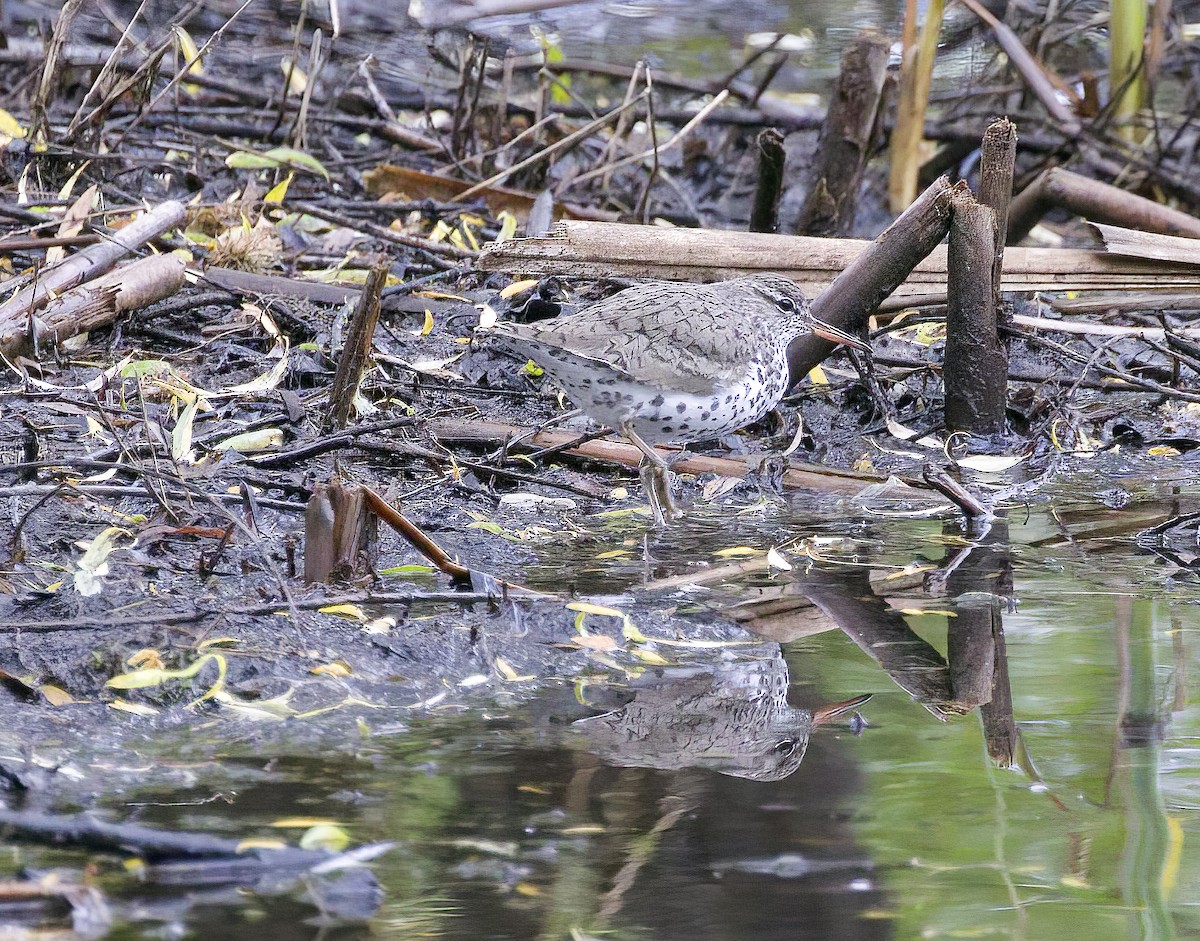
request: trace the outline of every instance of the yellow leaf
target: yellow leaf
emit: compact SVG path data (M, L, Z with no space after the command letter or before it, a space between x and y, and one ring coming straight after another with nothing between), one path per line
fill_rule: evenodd
M304 70L293 64L291 59L284 57L280 64L282 73L289 80L288 89L290 95L297 96L302 95L307 87L307 76Z
M585 634L585 635L575 638L574 643L583 648L605 652L614 650L619 648L618 643L612 638L602 634Z
M626 617L622 630L623 637L636 644L643 644L648 642L648 638L640 631L628 617Z
M6 110L0 108L0 136L16 139L22 139L26 137L27 133L26 129Z
M321 664L311 668L309 672L315 675L328 675L336 677L347 677L352 675L352 670L349 664L342 660L336 660L329 663Z
M515 296L536 287L539 283L539 279L524 279L512 283L502 289L499 295L501 299L510 299Z
M284 434L281 428L265 428L254 431L238 434L217 443L213 446L214 450L221 451L233 450L244 454L273 449L281 447L284 441Z
M367 621L367 616L360 606L353 604L345 603L326 606L318 609L319 613L329 614L349 620L354 620L361 623Z
M160 654L157 650L149 648L144 648L132 654L126 661L126 664L136 669L147 668L164 668L165 666Z
M815 385L828 385L828 379L823 369L819 366L815 366L809 371L808 376L809 380Z
M509 680L515 679L517 675L516 671L504 660L500 657L496 657L495 664L497 671L504 679Z
M517 219L509 210L503 209L497 215L497 219L501 224L500 229L495 239L496 242L503 242L511 239L515 236L517 228Z
M716 551L713 555L724 558L754 556L763 554L760 550L745 546L735 546Z
M59 687L52 684L44 684L38 687L39 691L48 702L56 707L74 703L76 700L68 693Z
M668 665L670 662L658 654L644 648L639 647L632 650L633 655L640 660L651 665Z
M289 172L286 178L270 189L264 197L264 203L269 204L280 204L284 201L289 187L295 176L294 172Z
M1158 445L1152 447L1147 450L1147 455L1154 457L1178 457L1181 453L1177 448L1167 445Z
M581 601L569 602L565 607L568 610L575 611L580 613L625 618L625 613L617 609L603 606Z
M521 675L516 672L515 669L502 658L496 656L495 661L495 666L497 671L504 680L513 682L520 681L526 681L536 678L531 674Z
M233 712L249 719L266 720L284 720L297 713L288 703L295 691L290 690L285 693L271 699L250 701L240 699L228 693L222 692L214 696L215 700Z
M336 852L343 850L350 842L350 838L345 830L335 824L316 824L303 834L299 842L301 848L310 850L321 849Z
M338 821L328 818L296 816L296 817L279 818L268 825L273 828L284 829L310 828L325 825L338 826Z
M213 647L224 648L238 645L242 641L233 637L218 637L205 640L197 644L196 648L199 653Z
M140 716L154 716L159 714L159 710L151 706L129 702L119 698L107 703L108 707L119 711L123 711Z
M242 853L255 849L271 849L275 850L287 848L287 843L281 840L258 837L254 838L249 838L239 841L235 848L235 852Z

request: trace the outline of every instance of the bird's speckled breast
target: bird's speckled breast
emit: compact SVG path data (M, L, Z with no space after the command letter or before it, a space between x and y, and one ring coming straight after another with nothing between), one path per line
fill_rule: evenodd
M768 367L757 361L741 380L715 389L707 396L660 389L611 376L604 378L590 375L584 383L577 377L558 370L558 376L572 401L598 421L615 428L629 421L637 433L650 443L687 442L721 437L759 419L776 405L786 390L786 361Z

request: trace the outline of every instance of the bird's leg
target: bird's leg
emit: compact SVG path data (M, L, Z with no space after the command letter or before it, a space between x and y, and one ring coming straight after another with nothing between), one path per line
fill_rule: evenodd
M889 420L894 417L895 410L883 389L874 368L874 361L869 349L861 352L852 347L847 347L846 351L851 361L873 402L877 417Z
M639 467L639 475L654 512L656 525L661 526L683 515L682 511L674 501L671 488L669 465L665 458L635 432L630 422L626 422L621 427L622 433L643 453L643 459Z

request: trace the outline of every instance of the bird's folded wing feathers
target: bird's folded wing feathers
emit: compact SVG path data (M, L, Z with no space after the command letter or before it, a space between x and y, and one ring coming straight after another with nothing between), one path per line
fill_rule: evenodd
M631 289L570 316L531 325L499 324L496 333L536 360L537 346L560 350L644 382L668 384L682 391L706 393L729 376L732 347L750 343L748 338L731 337L724 319L728 311L702 288L670 284L657 286L653 294Z

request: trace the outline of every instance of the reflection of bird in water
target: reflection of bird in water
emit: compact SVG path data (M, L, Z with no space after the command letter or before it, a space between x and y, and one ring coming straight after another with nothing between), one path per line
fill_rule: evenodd
M651 674L641 677L630 701L612 711L573 723L589 739L591 749L609 762L621 766L670 770L703 766L727 775L762 781L780 780L798 770L813 728L846 714L869 699L869 694L812 711L788 706L789 673L780 651L773 656L754 660L734 660L698 670L667 669L655 672L651 685L643 685Z

